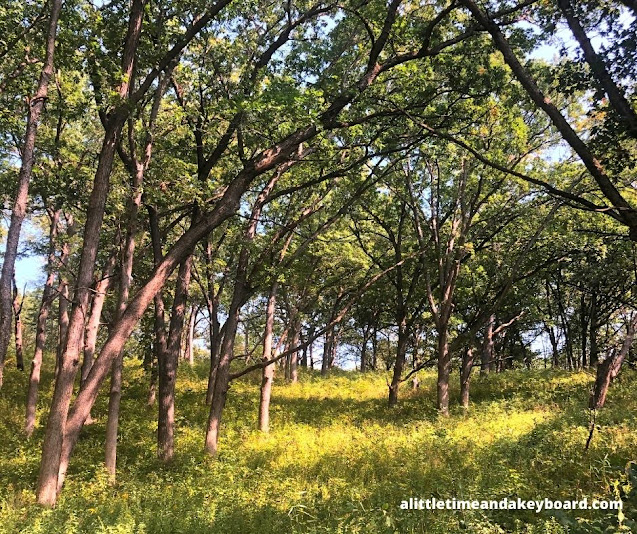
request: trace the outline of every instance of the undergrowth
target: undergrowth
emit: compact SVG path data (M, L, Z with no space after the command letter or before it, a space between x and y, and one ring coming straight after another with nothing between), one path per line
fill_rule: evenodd
M51 386L51 372L45 373L37 430L29 441L22 434L27 375L8 368L0 395L0 534L8 533L291 533L546 533L637 532L634 465L637 454L637 373L628 371L612 386L606 408L597 417L598 428L589 451L584 450L590 420L586 404L591 375L548 370L513 371L472 380L472 405L467 413L455 406L448 420L439 417L434 409L435 375L424 373L419 390L403 389L398 408L386 408L386 375L336 371L324 379L314 372L302 372L299 385L284 385L277 375L271 410L272 430L267 436L254 430L258 404L258 376L250 376L232 385L225 410L219 458L211 459L202 450L208 409L204 404L207 371L205 362L179 368L176 425L176 459L168 466L160 464L155 455L156 409L145 406L147 379L136 360L126 364L116 485L110 485L102 465L107 396L103 394L92 412L96 422L85 428L57 507L51 510L36 506L34 493ZM454 511L400 510L401 500L435 498L490 499L514 498L533 499L624 499L623 513L594 511ZM457 403L458 388L452 390L452 400Z

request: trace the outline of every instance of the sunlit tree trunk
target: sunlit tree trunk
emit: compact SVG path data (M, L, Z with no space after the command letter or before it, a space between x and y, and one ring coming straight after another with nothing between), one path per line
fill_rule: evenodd
M265 432L269 432L269 411L271 395L274 377L275 366L272 364L263 367L260 391L260 400L258 426L259 430ZM272 357L273 336L277 290L279 285L275 280L271 287L267 303L263 347L263 361L269 361Z
M55 504L58 491L58 480L64 435L79 359L90 294L90 287L93 277L102 223L116 148L122 128L128 114L128 107L120 106L105 122L105 132L91 193L87 207L87 217L83 232L84 237L75 286L74 302L69 323L68 333L60 363L60 368L56 381L43 446L38 483L37 498L40 504L50 506ZM123 54L121 77L122 81L118 89L118 96L123 99L128 96L133 73L135 55L141 31L144 12L144 0L133 0Z

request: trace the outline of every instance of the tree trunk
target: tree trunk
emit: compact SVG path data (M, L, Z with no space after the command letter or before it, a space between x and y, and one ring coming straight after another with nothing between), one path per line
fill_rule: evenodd
M367 323L364 328L362 343L361 348L360 371L364 373L367 369L367 345L370 327Z
M604 89L613 108L617 112L627 131L633 138L637 138L637 115L619 87L615 83L607 69L603 58L596 53L591 42L577 17L569 0L558 0L557 2L559 7L566 19L569 27L573 35L579 44L585 59L596 79Z
M378 342L378 326L375 322L372 338L372 359L371 366L374 371L377 369L377 364Z
M220 354L222 338L220 326L217 316L218 303L216 301L213 305L213 309L211 317L210 332L210 363L206 397L206 406L211 404L213 395L217 369L220 357Z
M90 290L98 248L100 234L116 147L125 120L128 114L128 106L121 106L107 119L103 142L99 157L92 190L87 207L87 217L84 229L84 237L77 276L73 307L69 324L67 339L60 363L60 371L56 380L42 452L37 493L38 503L51 507L56 502L58 489L58 480L64 435L79 359L79 353L84 332L84 320L87 315ZM118 89L119 98L125 99L128 95L133 74L135 55L141 31L144 12L144 0L133 0L129 20L122 61L122 81Z
M589 409L594 410L601 409L604 405L610 383L616 378L619 373L621 366L629 351L633 341L637 327L637 315L635 315L628 325L626 335L620 349L607 357L604 361L598 364L596 374L596 379L593 391L590 397L589 404Z
M207 284L207 302L210 320L209 325L210 359L210 363L205 405L209 405L212 401L213 392L220 352L221 337L220 332L220 325L218 317L218 310L219 302L223 288L222 284L217 292L215 292L214 284L213 261L213 255L212 248L207 238L205 250L206 252L205 260Z
M263 432L269 432L269 410L274 374L275 366L271 364L262 368L262 377L260 391L260 401L259 410L258 429ZM278 283L274 281L271 287L266 309L266 317L263 347L263 361L269 361L272 357L272 348L276 301L276 296L278 287Z
M184 353L184 359L188 362L190 366L194 366L194 335L195 325L197 313L197 308L193 303L191 306L188 323L188 328L186 338L185 348Z
M94 286L93 296L90 314L86 325L82 367L81 368L81 387L84 383L93 363L101 319L103 307L106 300L107 293L113 281L113 273L117 259L117 253L115 250L108 259L101 278Z
M68 334L69 318L69 284L65 274L61 274L58 289L59 296L58 305L58 344L56 350L55 378L57 379L59 372L64 348ZM68 256L68 243L63 244L63 256Z
M399 322L398 340L395 364L392 380L389 386L388 403L389 407L392 407L396 405L398 401L398 392L401 381L404 368L409 334L404 316Z
M147 403L149 406L154 404L156 396L157 383L159 362L166 350L167 340L166 342L165 312L165 305L163 299L162 292L158 291L153 298L154 308L154 326L153 361L151 368L149 387L149 392ZM156 268L163 259L161 236L157 211L154 206L148 205L147 209L149 216L149 225L154 263Z
M449 416L449 383L451 367L451 358L449 353L447 328L441 328L438 333L438 367L437 390L437 404L440 414L445 417Z
M328 363L328 368L331 369L334 367L337 355L338 343L342 332L339 328L338 331L335 326L333 330L332 342L330 348L330 353Z
M301 326L297 308L293 308L291 320L292 335L290 337L290 347L293 348L299 346L300 342L300 332ZM290 365L289 378L292 383L298 383L298 351L295 351L290 354Z
M615 217L629 228L629 236L631 240L637 241L637 211L622 195L605 171L599 160L595 157L586 144L573 129L549 97L542 92L531 75L519 61L512 48L496 23L487 16L474 0L462 0L463 4L470 10L476 20L491 34L494 44L502 54L505 61L511 69L513 73L533 102L545 112L564 139L578 155L597 184L601 192L610 202L615 209Z
M470 388L470 381L474 358L474 354L473 347L468 346L465 350L463 355L460 379L461 391L461 404L464 409L469 408Z
M234 352L234 346L239 320L240 311L248 294L247 274L250 251L247 245L254 240L262 208L267 198L281 175L274 173L255 201L253 206L249 223L244 234L244 244L240 252L237 264L233 295L224 329L225 331L220 351L220 358L217 368L213 393L205 440L205 448L208 453L213 456L217 455L218 441L222 413L225 406L230 380L230 365Z
M310 369L314 370L314 358L313 356L314 342L312 341L309 346L308 349L309 365ZM314 327L312 326L307 336L311 339L313 339L314 335Z
M233 355L240 310L245 294L245 284L244 271L247 266L248 252L245 247L241 252L233 296L227 319L224 327L225 331L220 351L220 359L217 367L216 376L210 411L205 440L205 450L214 457L217 453L218 441L222 413L225 406L230 379L230 365Z
M489 318L486 326L481 355L481 362L480 375L485 376L492 370L493 364L493 350L494 344L493 333L495 322L495 314L491 314Z
M51 306L55 297L53 286L56 277L54 265L56 260L55 255L56 241L58 233L58 227L61 209L51 212L50 222L48 256L46 269L47 275L37 320L34 358L32 359L26 406L25 433L29 438L34 431L42 361L46 339L46 325Z
M13 302L12 304L14 316L14 330L15 344L16 364L17 370L24 371L23 345L23 328L21 318L21 314L24 301L24 294L20 300L20 298L16 282L14 277L13 282Z
M12 307L12 282L14 274L21 228L26 214L28 199L28 190L35 158L35 145L40 117L47 97L49 82L54 73L54 54L58 20L63 0L53 0L51 4L44 62L36 91L30 101L24 142L21 153L22 161L18 177L18 183L7 236L6 246L0 279L0 388L2 387L4 362L11 335Z
M170 326L166 351L159 360L159 404L158 427L158 457L164 462L172 461L174 454L174 422L175 400L175 387L187 299L193 258L190 254L180 265L171 313Z
M589 308L586 304L585 295L582 291L580 301L580 323L581 329L580 333L581 339L581 368L585 368L588 367L587 351L588 333L588 323L590 319Z
M323 348L323 355L321 369L321 375L326 377L329 367L329 361L332 353L332 349L334 333L333 327L325 332L325 340Z
M589 327L589 342L590 346L589 357L590 366L596 366L598 362L599 354L597 339L598 321L597 295L593 294L591 303Z

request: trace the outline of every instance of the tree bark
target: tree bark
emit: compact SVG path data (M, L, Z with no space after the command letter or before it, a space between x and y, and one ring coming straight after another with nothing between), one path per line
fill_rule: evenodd
M298 310L293 306L292 311L291 323L292 334L290 338L291 347L297 347L300 343L300 327L301 329L300 319L298 315ZM298 351L295 351L290 354L290 365L289 378L292 383L298 383Z
M153 296L154 308L154 327L153 362L151 367L149 388L148 405L154 405L156 394L159 362L166 350L166 346L165 307L161 290ZM159 265L163 258L161 238L158 215L155 207L148 205L147 208L149 216L149 225L154 262L155 268Z
M241 252L238 264L233 297L225 325L225 331L220 351L220 358L217 368L214 388L205 439L205 448L208 453L213 456L217 455L218 440L222 413L225 406L230 379L230 365L234 351L234 346L239 319L240 309L246 293L246 283L245 276L247 268L248 250L244 247Z
M269 410L275 367L274 365L267 365L262 368L262 377L260 391L260 399L258 425L258 429L263 432L269 432ZM271 287L266 309L266 317L263 346L263 361L266 362L272 358L272 350L275 312L278 284L275 280Z
M595 367L598 363L599 353L597 340L598 322L598 311L597 296L595 292L592 297L590 312L589 331L589 344L590 342L589 361L591 366Z
M321 368L321 375L326 376L328 372L329 368L329 364L332 352L332 347L334 343L334 328L329 328L325 333L324 337L323 354Z
M62 356L68 333L69 319L69 283L66 275L61 273L59 279L58 292L59 296L58 305L58 344L56 349L55 378L57 379L60 368ZM62 257L68 257L68 245L66 242L63 246Z
M221 337L220 332L220 323L218 317L218 310L219 302L223 288L223 284L219 286L219 291L215 291L214 275L212 267L213 257L212 248L209 240L206 240L206 255L207 303L210 321L209 324L210 362L208 381L206 395L206 405L210 405L212 401L213 392L220 352Z
M590 321L589 306L587 306L584 292L582 292L580 296L580 323L581 331L580 329L581 355L581 369L588 367L587 353L588 337L588 322Z
M37 88L29 103L29 107L25 137L21 153L22 162L18 178L18 183L7 236L6 246L0 280L0 388L2 387L4 362L11 335L12 307L12 282L14 274L21 228L26 214L28 199L28 191L35 158L35 145L40 117L47 97L49 81L54 72L54 57L57 26L62 3L62 0L52 0L49 21L44 62Z
M378 326L377 321L374 325L372 340L372 360L371 364L372 370L377 371L377 365L378 343Z

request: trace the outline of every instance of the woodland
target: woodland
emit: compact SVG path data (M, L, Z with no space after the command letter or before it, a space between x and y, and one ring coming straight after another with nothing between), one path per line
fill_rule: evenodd
M79 0L5 0L0 7L0 196L2 200L0 302L0 533L64 532L535 533L637 532L637 5L634 0ZM401 511L403 499L436 498L621 499L623 510L463 511Z

